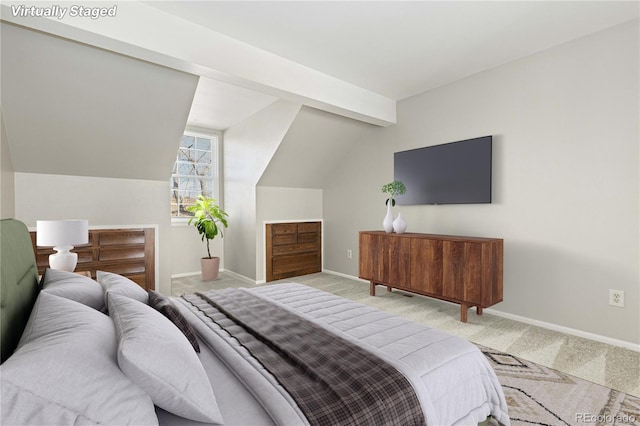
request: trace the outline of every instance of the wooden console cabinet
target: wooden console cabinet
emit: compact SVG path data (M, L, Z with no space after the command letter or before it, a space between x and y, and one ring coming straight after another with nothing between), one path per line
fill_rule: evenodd
M375 285L385 285L389 292L393 288L461 304L460 321L467 322L467 309L474 306L478 315L482 315L482 310L503 300L503 239L409 233L399 234L377 231L361 231L359 237L359 277L370 281L370 294L375 297Z

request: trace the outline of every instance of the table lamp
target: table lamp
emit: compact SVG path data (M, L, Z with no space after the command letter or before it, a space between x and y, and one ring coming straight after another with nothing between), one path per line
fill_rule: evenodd
M74 245L88 244L88 220L38 220L36 224L36 246L53 246L56 253L49 255L49 264L51 268L64 271L73 272L77 264L78 254L70 252Z

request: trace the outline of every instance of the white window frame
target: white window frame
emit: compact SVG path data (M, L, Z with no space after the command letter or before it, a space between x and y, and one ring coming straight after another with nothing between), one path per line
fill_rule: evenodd
M198 129L188 128L183 132L183 136L189 136L210 139L211 141L211 158L213 163L211 179L213 181L212 188L212 197L217 200L218 204L222 206L220 178L221 166L221 156L222 132L208 129ZM171 224L177 226L188 226L189 217L177 217L171 216ZM171 205L173 179L175 175L172 173L169 184L169 202ZM178 154L176 151L176 163L178 158Z

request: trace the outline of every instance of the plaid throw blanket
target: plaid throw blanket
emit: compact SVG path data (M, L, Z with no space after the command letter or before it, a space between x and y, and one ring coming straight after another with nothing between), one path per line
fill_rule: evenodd
M419 401L409 381L392 366L358 346L289 311L241 289L228 289L182 296L236 338L276 379L291 395L312 425L426 425Z

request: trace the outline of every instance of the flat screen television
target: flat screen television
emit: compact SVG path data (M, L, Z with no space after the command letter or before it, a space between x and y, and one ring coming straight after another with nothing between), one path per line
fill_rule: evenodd
M395 197L396 202L401 205L434 204L461 204L492 203L492 135L471 139L394 153L394 180L401 180L407 187L406 193Z

